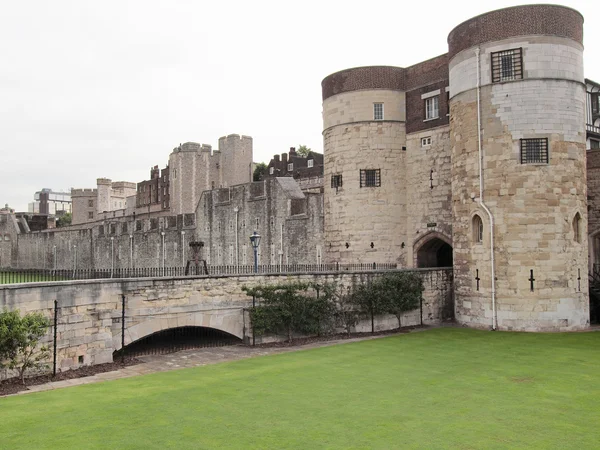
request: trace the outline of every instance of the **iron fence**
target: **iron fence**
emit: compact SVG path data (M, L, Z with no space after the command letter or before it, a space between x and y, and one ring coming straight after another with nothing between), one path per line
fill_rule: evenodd
M9 284L74 280L124 278L145 278L176 277L210 275L247 275L255 273L255 265L190 265L192 266L164 267L130 268L100 269L55 270L51 269L16 269L12 268L0 269L0 284ZM373 271L392 270L397 268L396 264L379 264L375 263L363 264L344 264L332 263L330 264L297 264L275 265L258 265L256 273L267 274L313 272Z

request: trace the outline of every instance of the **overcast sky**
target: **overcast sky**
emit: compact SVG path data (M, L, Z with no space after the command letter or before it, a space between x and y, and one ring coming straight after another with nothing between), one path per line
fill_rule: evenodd
M2 154L2 175L0 179L0 202L24 212L36 191L44 187L60 190L94 186L98 177L138 182L148 178L151 165L165 166L172 148L188 140L217 146L218 137L233 133L253 136L255 162L268 162L272 155L302 144L322 152L321 79L333 72L351 67L367 65L408 66L447 52L447 35L458 23L490 10L523 3L511 0L392 2L322 1L317 2L215 1L61 1L3 1L0 16L0 142ZM594 21L594 0L565 0L561 3L579 10L585 16L586 77L600 81L600 27Z

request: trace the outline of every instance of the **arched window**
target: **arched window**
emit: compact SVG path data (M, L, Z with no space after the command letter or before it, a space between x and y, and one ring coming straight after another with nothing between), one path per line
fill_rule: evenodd
M581 217L579 213L577 212L574 217L572 223L574 240L579 243L581 243Z
M479 215L475 215L472 220L473 234L473 239L475 243L482 243L483 241L483 222Z

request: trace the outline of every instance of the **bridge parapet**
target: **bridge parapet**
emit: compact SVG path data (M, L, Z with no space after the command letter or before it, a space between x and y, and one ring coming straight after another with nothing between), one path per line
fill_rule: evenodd
M57 348L57 367L62 370L112 361L113 352L121 348L122 313L122 299L125 295L125 346L158 331L186 326L199 326L221 330L243 339L250 337L251 332L244 309L251 307L252 299L242 290L243 286L251 287L260 284L278 284L299 281L319 283L335 283L345 288L390 271L345 272L207 276L189 277L68 281L5 285L0 285L0 310L19 309L22 313L39 311L52 318L55 299L58 307ZM415 311L406 314L402 325L419 324L422 315L424 324L435 324L441 320L443 305L452 292L452 269L419 269L424 279L423 312ZM377 322L378 329L388 329L397 326L396 319L381 317ZM363 330L359 324L357 331L367 331L366 324ZM51 342L51 331L47 339Z

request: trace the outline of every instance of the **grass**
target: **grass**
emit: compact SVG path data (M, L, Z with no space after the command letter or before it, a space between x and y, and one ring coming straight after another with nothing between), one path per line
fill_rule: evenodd
M62 281L66 279L64 276L53 275L49 274L48 275L25 271L21 272L6 272L0 271L0 284L16 284L37 282L56 281Z
M453 448L469 449L494 448L597 448L600 444L600 333L547 334L497 333L454 328L445 328L367 341L182 370L34 394L0 399L0 448L82 448L300 448Z

